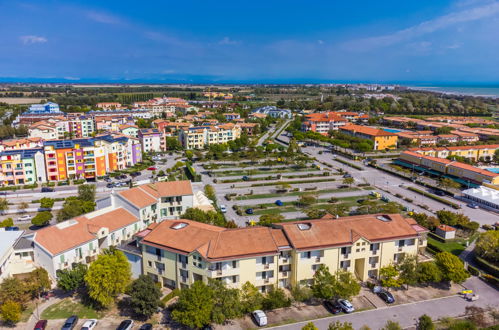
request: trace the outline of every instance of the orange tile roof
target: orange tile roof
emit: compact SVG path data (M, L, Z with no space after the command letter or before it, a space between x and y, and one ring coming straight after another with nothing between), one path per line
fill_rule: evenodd
M128 190L120 191L118 194L137 207L142 208L153 204L157 202L160 197L166 197L192 195L193 194L192 189L191 182L187 180L182 181L174 181L160 182L149 184L145 184Z
M337 113L333 112L326 112L324 113L314 113L306 115L305 114L305 118L307 121L318 122L330 122L334 121L339 122L347 122L347 120L342 117Z
M348 124L348 125L340 127L340 131L341 130L351 131L355 133L359 133L372 136L398 136L394 133L390 132L380 129L374 128L371 127L358 125Z
M456 231L457 230L453 227L443 224L441 226L440 224L437 228L443 231L448 232Z

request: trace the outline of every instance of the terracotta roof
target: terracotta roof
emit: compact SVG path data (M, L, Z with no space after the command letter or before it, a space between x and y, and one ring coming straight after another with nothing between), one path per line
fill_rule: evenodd
M146 184L127 190L122 191L118 193L121 196L137 207L142 208L157 202L159 198L164 197L193 195L191 182L187 180L183 181L175 181L159 182L150 184Z
M399 214L382 215L364 215L339 218L334 220L326 219L279 223L279 225L294 248L304 250L330 246L345 246L353 244L357 238L363 237L371 242L393 239L400 239L408 237L416 237L417 233L408 221ZM300 224L307 228L309 225L309 229L300 229Z
M306 115L305 118L306 120L314 122L334 122L332 121L339 122L347 122L347 120L342 117L339 113L331 112L327 112L323 113L314 113Z
M340 130L351 131L355 133L359 133L372 136L398 136L394 133L390 132L384 130L366 126L356 125L351 124L344 126L340 127Z
M460 168L469 171L481 174L482 175L493 178L499 176L499 174L483 169L467 164L455 161L448 165Z
M117 208L117 209L98 215L91 217L92 213L88 214L84 216L88 221L88 223L94 226L99 227L106 227L111 232L134 223L139 220L131 213L123 208Z
M437 228L443 231L448 232L456 231L457 230L453 227L443 224L441 226L440 224Z

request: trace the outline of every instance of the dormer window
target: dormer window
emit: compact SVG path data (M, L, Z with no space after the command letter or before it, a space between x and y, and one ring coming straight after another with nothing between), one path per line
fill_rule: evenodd
M312 225L309 223L301 223L297 224L298 229L303 231L307 230L310 230Z

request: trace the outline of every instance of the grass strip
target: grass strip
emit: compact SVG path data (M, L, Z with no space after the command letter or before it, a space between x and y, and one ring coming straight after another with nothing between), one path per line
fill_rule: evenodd
M420 194L424 196L432 199L452 207L455 209L460 209L461 207L457 204L447 200L438 196L416 188L409 186L407 189Z
M286 194L279 193L259 194L240 196L239 196L233 199L237 200L260 199L276 197L287 196L299 196L309 194L333 193L336 192L345 192L358 191L362 189L356 188L345 188L343 189L331 189L312 191L294 192L284 193Z

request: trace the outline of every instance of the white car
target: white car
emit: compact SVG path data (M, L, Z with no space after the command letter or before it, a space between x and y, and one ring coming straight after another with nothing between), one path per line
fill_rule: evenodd
M266 326L267 324L267 317L265 313L261 310L254 310L256 311L252 312L252 316L259 327L260 326Z
M353 306L348 300L344 299L339 299L338 302L342 308L345 313L351 313L355 311L354 307Z
M226 213L227 212L226 205L222 205L224 204L220 205L220 210L222 213Z
M33 217L31 215L25 214L27 215L23 215L16 220L20 221L27 221L32 219Z
M94 329L98 321L95 319L91 319L86 321L84 321L86 322L82 325L81 330L90 330Z

